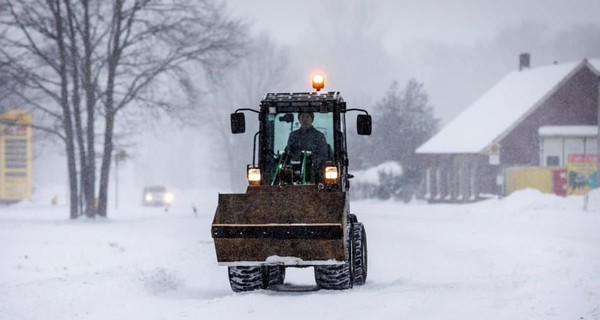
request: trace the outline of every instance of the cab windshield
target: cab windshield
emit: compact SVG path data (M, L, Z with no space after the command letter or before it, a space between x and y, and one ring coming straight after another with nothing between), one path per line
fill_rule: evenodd
M300 128L300 123L298 119L298 113L294 112L289 113L281 113L269 115L269 121L273 127L273 135L272 139L273 147L273 151L275 155L283 153L287 145L289 136L291 132ZM333 123L333 113L319 113L315 112L314 115L313 127L324 134L328 145L330 149L334 146Z

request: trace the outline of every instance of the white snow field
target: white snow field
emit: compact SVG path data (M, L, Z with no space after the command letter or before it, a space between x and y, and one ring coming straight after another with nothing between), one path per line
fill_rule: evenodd
M372 201L352 202L351 209L367 227L369 255L369 272L366 285L343 291L316 290L312 269L289 269L284 290L233 293L229 286L226 267L218 266L210 233L210 226L217 199L217 190L199 190L176 193L176 204L168 211L140 206L141 194L130 191L128 196L122 195L120 209L111 209L108 219L68 220L68 208L61 200L57 206L50 205L50 196L38 195L29 203L0 207L0 319L211 319L562 319L600 319L600 192L591 192L587 210L583 210L583 196L563 198L530 190L521 191L503 199L495 199L473 204L433 204ZM197 216L193 214L192 205L197 207Z

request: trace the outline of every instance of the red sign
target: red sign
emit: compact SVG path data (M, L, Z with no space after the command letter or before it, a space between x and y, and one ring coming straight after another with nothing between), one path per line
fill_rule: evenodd
M573 164L577 164L577 163L581 164L586 163L596 164L597 162L598 155L596 154L569 154L568 157L568 163Z

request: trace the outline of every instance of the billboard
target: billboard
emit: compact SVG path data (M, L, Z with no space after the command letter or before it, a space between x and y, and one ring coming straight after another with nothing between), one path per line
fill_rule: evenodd
M5 203L11 203L30 198L32 191L32 156L31 131L32 117L31 113L19 110L10 110L0 114L0 202Z
M591 189L597 187L597 166L598 154L569 154L567 166L569 191L570 194L582 194L587 192Z

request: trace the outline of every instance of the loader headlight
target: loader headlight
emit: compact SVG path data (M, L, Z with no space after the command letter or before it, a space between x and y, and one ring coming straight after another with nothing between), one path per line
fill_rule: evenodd
M262 176L260 168L256 167L248 166L247 171L247 178L249 182L249 185L254 186L259 186L262 179Z
M169 193L165 193L164 197L164 201L165 203L170 204L172 203L174 199L174 195L173 194L168 192Z
M150 193L146 193L148 194L145 194L144 198L146 202L151 202L153 199L152 195Z
M325 183L329 185L336 184L339 176L337 166L328 165L324 167L324 169L323 174Z

